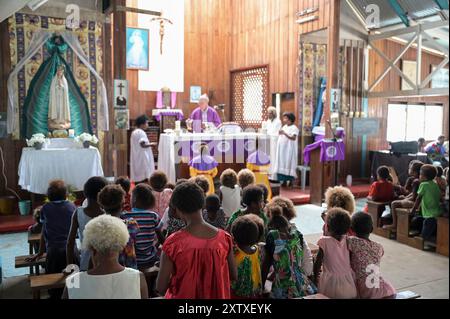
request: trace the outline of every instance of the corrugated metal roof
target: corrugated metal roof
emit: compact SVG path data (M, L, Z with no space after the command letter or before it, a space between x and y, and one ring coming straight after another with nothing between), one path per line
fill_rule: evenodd
M366 9L369 5L374 4L380 8L380 26L381 28L401 23L402 22L387 0L349 0L364 19L365 19L369 16L370 12L366 12ZM408 15L409 16L414 19L419 19L438 14L440 10L438 6L434 0L397 0L399 4Z

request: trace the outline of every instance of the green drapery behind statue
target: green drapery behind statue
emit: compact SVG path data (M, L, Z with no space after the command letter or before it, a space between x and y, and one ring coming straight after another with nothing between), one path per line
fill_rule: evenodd
M30 138L33 134L42 133L46 135L49 131L48 126L49 99L50 95L50 89L52 81L55 76L58 66L62 64L65 68L65 74L68 85L68 90L70 109L71 128L74 129L76 136L85 133L93 133L87 102L76 82L69 66L61 55L67 50L67 46L61 36L53 36L46 44L50 57L42 63L33 79L31 80L24 106L22 121L21 132L23 138Z

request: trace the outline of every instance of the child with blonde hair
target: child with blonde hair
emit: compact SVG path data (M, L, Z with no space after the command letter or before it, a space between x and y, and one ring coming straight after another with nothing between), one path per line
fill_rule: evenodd
M238 173L237 177L238 179L238 183L242 190L248 186L253 185L255 184L256 180L255 174L250 170L248 169L243 169Z

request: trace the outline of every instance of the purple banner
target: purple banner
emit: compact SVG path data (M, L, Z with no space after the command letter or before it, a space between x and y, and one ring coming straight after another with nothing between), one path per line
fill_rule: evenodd
M321 162L340 161L345 159L345 143L341 140L335 141L326 139L316 142L305 147L303 154L304 154L304 161L305 165L309 165L310 161L311 152L316 149L320 147L321 151L320 158Z

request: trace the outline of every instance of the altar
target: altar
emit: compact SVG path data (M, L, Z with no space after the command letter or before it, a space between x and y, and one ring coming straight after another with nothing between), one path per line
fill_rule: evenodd
M231 134L211 133L161 134L158 151L158 170L164 171L167 175L169 181L173 183L180 178L186 178L188 173L188 164L190 160L199 154L200 145L206 143L211 154L219 164L219 176L226 168L232 168L237 171L245 167L248 156L258 149L266 153L270 158L271 163L275 162L275 153L278 136L272 136L260 133L255 133L244 132Z
M54 139L53 146L67 146L59 148L52 148L52 142L50 142L49 147L39 150L32 148L23 148L18 170L19 180L19 184L21 188L35 194L46 194L49 182L56 179L61 179L70 187L77 191L83 190L84 183L91 177L104 175L99 151L96 147L84 148L77 147L73 144L74 147L66 147L72 143L67 139Z

